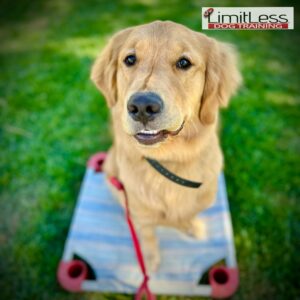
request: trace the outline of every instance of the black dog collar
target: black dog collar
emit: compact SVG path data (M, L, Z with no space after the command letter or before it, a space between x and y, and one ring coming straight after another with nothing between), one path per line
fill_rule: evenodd
M161 174L170 180L180 185L192 188L199 188L202 184L203 183L191 181L180 177L175 174L171 172L165 168L157 161L156 160L145 157L146 161L148 161L149 164Z

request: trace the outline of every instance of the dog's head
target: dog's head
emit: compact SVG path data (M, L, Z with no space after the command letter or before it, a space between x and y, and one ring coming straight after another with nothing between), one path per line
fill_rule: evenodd
M237 88L241 80L240 74L237 68L235 52L231 46L224 44L176 23L156 21L152 23L126 29L114 35L93 66L91 76L92 80L105 96L109 107L118 110L123 129L141 147L150 146L155 147L175 141L177 136L188 135L192 127L198 127L194 123L199 123L202 130L216 122L219 107L226 106L230 98Z

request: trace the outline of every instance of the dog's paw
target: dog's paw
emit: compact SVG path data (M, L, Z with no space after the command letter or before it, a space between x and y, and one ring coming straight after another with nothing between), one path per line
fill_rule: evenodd
M159 251L155 251L151 253L146 253L145 258L145 260L146 268L149 273L153 273L157 271L159 267L160 263L160 255Z
M198 239L205 239L207 236L206 225L202 220L198 219L194 219L194 220L190 222L190 226L186 229L187 234Z

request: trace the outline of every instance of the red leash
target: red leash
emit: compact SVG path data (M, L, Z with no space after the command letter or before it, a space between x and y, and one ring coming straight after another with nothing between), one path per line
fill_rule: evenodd
M156 299L155 295L151 292L148 285L149 277L147 273L142 252L138 238L132 221L130 215L128 200L126 191L122 183L115 177L112 177L109 179L112 185L118 189L118 190L123 192L125 197L125 210L126 218L130 232L133 243L136 256L137 259L144 278L142 283L138 289L135 298L135 300L141 300L143 296L145 296L147 300L154 300Z

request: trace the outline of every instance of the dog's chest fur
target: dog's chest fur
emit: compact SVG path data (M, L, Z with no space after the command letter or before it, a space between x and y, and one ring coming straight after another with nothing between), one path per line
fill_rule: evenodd
M125 160L120 163L119 176L125 185L128 195L131 211L141 222L167 225L178 224L178 222L183 222L192 218L200 211L210 206L214 199L206 196L211 189L215 194L217 174L213 170L209 172L201 170L199 161L178 167L167 164L173 172L182 177L192 180L202 182L202 185L198 188L191 188L179 185L169 180L159 173L143 159L132 168L132 162ZM128 170L132 170L129 177Z

